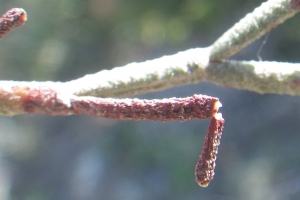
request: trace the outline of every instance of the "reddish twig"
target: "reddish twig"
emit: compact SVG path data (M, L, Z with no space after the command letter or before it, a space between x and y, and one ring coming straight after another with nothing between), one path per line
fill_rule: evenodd
M195 169L196 182L197 182L199 186L204 187L208 186L208 185L213 178L214 174L215 164L216 158L218 151L218 146L219 146L222 133L223 127L225 121L222 117L221 113L218 113L212 117L204 143L200 156Z
M138 120L161 121L179 120L204 119L212 117L218 110L221 105L218 98L202 95L194 95L190 97L182 98L171 98L159 100L158 99L150 100L128 99L99 98L91 97L80 97L72 95L66 95L58 93L54 90L46 87L30 87L13 86L15 87L0 90L0 111L9 115L13 115L26 113L30 113L52 115L62 115L81 114L123 120Z
M0 19L0 39L12 30L19 27L24 24L24 23L27 19L27 16L25 10L21 8L13 8L5 13Z
M203 95L192 95L194 96L183 98L171 98L159 100L158 99L150 100L128 99L110 99L97 98L85 99L83 96L81 101L77 99L76 101L72 101L72 106L74 110L80 114L83 114L95 116L99 116L107 118L112 118L122 120L137 120L160 121L182 120L183 121L193 119L204 119L212 117L218 110L220 104L218 99L216 98Z

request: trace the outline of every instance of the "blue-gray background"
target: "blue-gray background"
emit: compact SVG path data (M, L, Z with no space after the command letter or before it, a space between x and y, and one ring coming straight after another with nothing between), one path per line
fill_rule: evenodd
M221 111L226 121L217 161L216 174L208 188L201 188L195 183L194 168L200 152L209 121L168 122L120 121L83 116L55 117L35 115L25 115L13 117L0 117L0 199L7 200L14 199L34 200L95 199L150 200L154 199L171 200L217 199L228 200L242 199L246 200L267 199L300 199L300 98L282 95L261 95L251 92L221 87L206 83L201 83L138 96L140 98L186 97L195 94L204 94L219 97L223 105ZM50 1L26 0L0 0L0 8L1 14L13 7L22 7L27 11L28 20L24 26L14 31L0 41L0 76L2 80L68 81L88 74L133 62L143 61L175 53L192 48L209 46L225 31L246 14L262 3L258 0L162 0L54 0ZM299 16L296 16L271 32L261 54L263 60L294 62L300 62L300 35ZM246 60L257 60L257 52L262 43L263 37L236 55L233 59Z

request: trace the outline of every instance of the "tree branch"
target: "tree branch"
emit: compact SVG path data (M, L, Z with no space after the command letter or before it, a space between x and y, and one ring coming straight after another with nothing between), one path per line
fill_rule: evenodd
M23 87L18 86L7 89L9 90L1 89L0 92L0 113L4 115L15 115L27 113L31 114L62 115L82 114L92 116L110 118L121 120L137 120L160 121L184 120L197 119L206 119L212 117L218 110L221 104L217 98L201 95L194 95L190 97L182 98L173 98L158 100L121 99L86 97L80 97L73 95L69 95L58 93L56 91L46 87Z
M148 92L158 91L194 83L205 82L213 83L225 87L247 90L263 94L269 93L295 95L300 95L300 64L271 62L241 61L225 61L217 63L204 63L208 60L207 49L192 49L172 56L164 57L143 63L135 63L113 69L109 71L102 71L96 74L86 76L80 79L66 83L65 90L71 92L76 95L83 96L120 97L141 94Z
M83 96L110 97L121 97L140 94L148 92L158 91L188 84L203 82L210 82L221 86L252 91L262 94L271 93L277 94L300 95L300 64L271 62L241 61L225 61L218 63L210 63L205 65L199 58L198 53L205 51L207 56L206 49L193 49L175 55L141 63L135 63L113 69L109 71L105 70L93 75L88 75L80 79L64 83L60 82L28 82L6 81L0 81L0 96L3 91L10 91L14 88L18 87L39 88L48 88L61 94ZM204 52L202 61L209 59ZM177 59L181 61L173 65L172 64ZM0 98L0 102L3 107L6 103L1 102Z
M272 29L276 27L287 19L295 15L300 9L300 0L269 0L261 5L261 6L255 9L252 13L248 14L231 28L220 37L211 47L210 58L211 61L219 61L227 58L233 55L259 38Z

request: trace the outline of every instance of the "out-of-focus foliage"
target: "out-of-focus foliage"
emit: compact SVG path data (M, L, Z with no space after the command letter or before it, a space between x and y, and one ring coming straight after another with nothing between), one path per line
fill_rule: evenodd
M202 83L173 89L158 93L145 94L139 98L183 97L198 93L219 97L223 105L221 111L226 121L218 158L215 178L206 189L198 187L194 179L194 167L198 158L209 121L167 122L126 122L82 116L58 117L27 115L10 118L1 116L0 127L0 199L58 199L120 199L127 200L144 199L187 199L299 199L300 191L299 183L300 179L300 144L300 101L299 97L272 95L261 95ZM2 80L33 80L44 81L49 80L66 81L105 69L154 58L191 48L209 46L225 31L246 14L262 3L261 1L213 0L63 0L39 1L35 0L1 0L1 13L13 7L22 7L27 11L28 20L24 26L14 31L0 41L0 75ZM263 60L291 61L299 62L299 15L271 32L261 54ZM233 58L238 59L257 59L256 54L263 40L259 40Z

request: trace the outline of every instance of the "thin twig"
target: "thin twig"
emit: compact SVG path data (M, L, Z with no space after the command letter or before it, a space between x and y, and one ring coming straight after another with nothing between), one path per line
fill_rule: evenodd
M84 96L88 95L92 96L111 97L120 97L146 93L148 92L159 91L184 85L202 82L207 82L216 84L221 86L251 91L263 94L270 93L277 94L300 95L300 64L272 62L242 61L226 61L206 64L200 61L205 59L205 53L201 54L196 58L197 52L200 53L202 49L193 49L186 52L182 52L168 58L164 57L160 59L137 64L137 63L127 65L127 66L115 68L109 71L102 71L96 74L86 76L77 80L69 82L61 88L66 92L71 92L76 95ZM175 60L178 54L181 61L177 66L164 62L167 60ZM185 54L186 57L180 56ZM0 88L2 84L0 80ZM138 71L133 70L138 68Z
M212 46L210 54L210 61L219 61L227 58L233 55L251 43L282 23L287 19L290 18L300 11L300 0L269 0L261 5L261 6L255 9L252 13L248 14L220 37Z
M184 121L194 119L206 119L212 117L218 110L221 105L218 99L216 98L203 95L192 95L194 96L183 98L169 98L158 100L159 99L150 100L128 99L92 98L86 99L86 97L82 97L81 99L76 98L71 100L73 109L80 114L84 114L93 116L117 119L122 120L136 120L159 121L164 121L179 120Z
M56 91L46 87L39 87L33 88L16 86L8 90L1 90L0 95L0 113L7 115L14 115L28 113L33 114L60 115L82 114L86 115L124 120L137 120L160 121L181 120L183 121L193 119L204 119L212 117L218 110L221 105L218 98L211 97L203 95L194 95L190 97L182 98L172 98L157 100L159 99L150 100L128 99L99 98L91 97L80 97L72 95L68 95L57 93Z
M122 67L117 67L110 70L104 70L95 74L87 75L81 78L65 83L64 92L82 96L116 97L123 97L155 91L159 91L178 86L200 82L205 76L204 68L208 65L209 57L209 48L195 48L197 49L192 49L169 56L164 56L160 58L139 63L131 63Z

